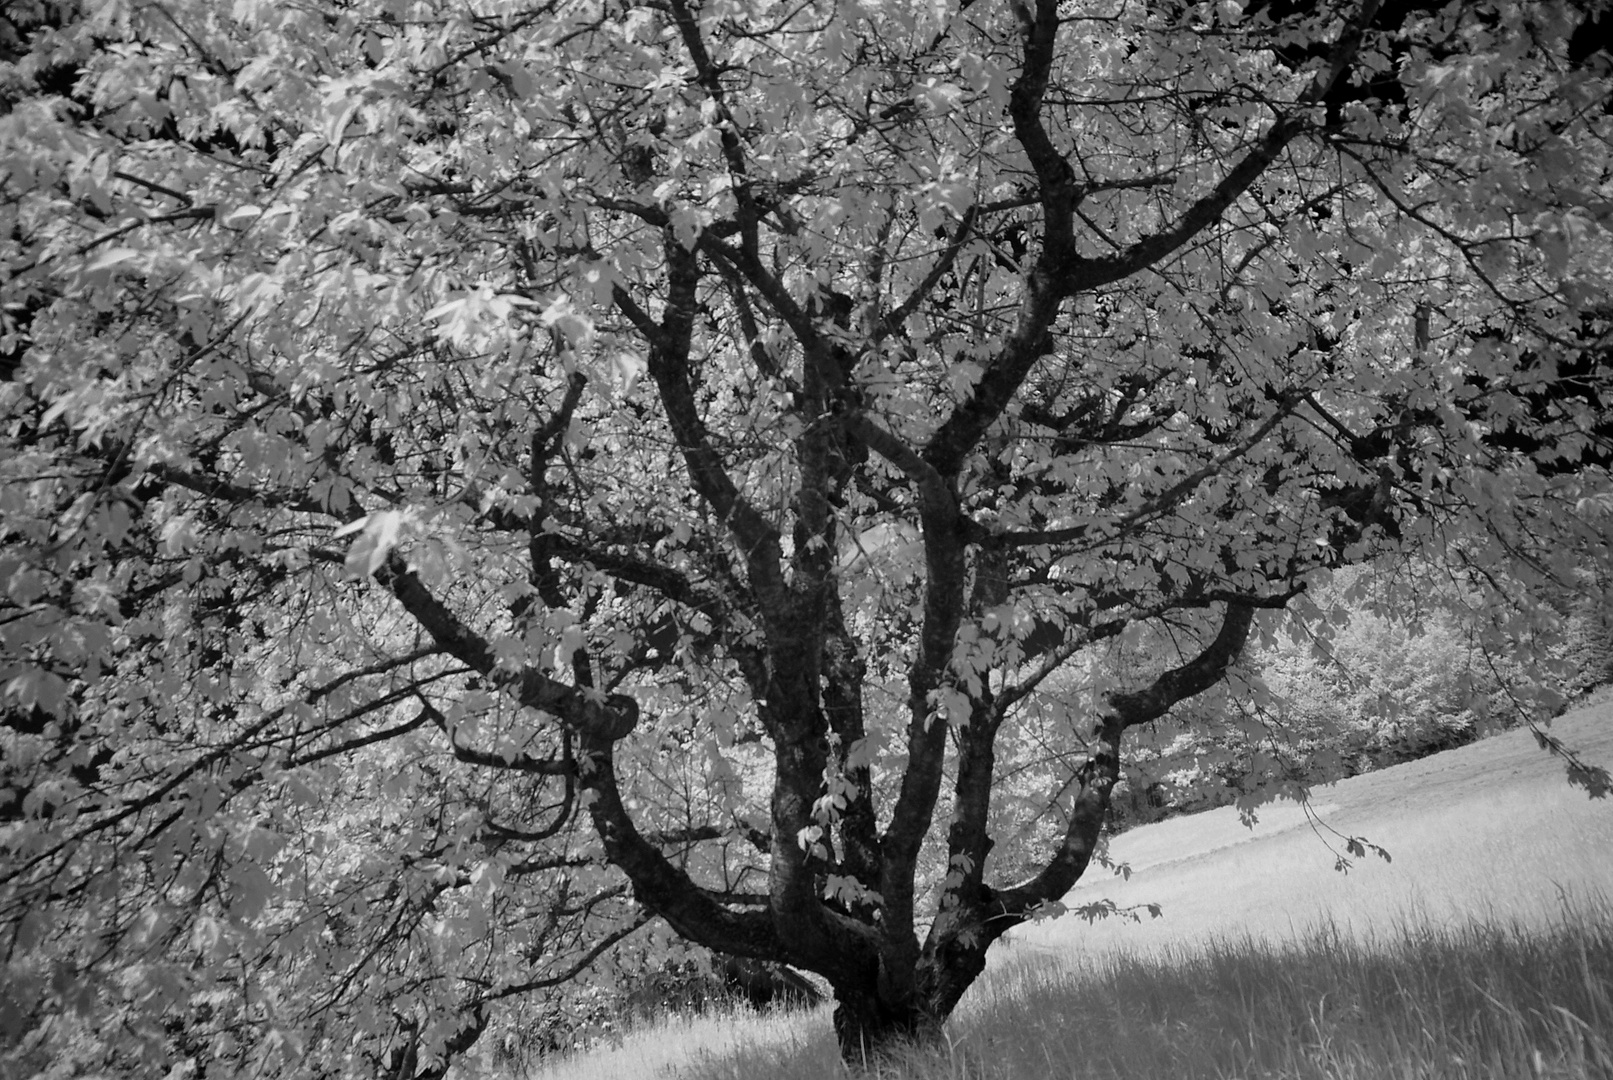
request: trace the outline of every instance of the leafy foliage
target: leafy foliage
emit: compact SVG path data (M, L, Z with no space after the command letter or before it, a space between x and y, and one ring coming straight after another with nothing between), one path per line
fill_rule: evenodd
M940 1023L1008 928L1053 906L1092 861L1131 733L1213 686L1334 568L1435 557L1494 607L1490 648L1521 655L1512 698L1525 702L1563 620L1542 597L1607 559L1609 70L1572 6L1011 1L1006 6L754 0L235 3L82 1L21 6L5 23L0 158L4 210L0 492L6 1047L15 1070L436 1075L510 1004L571 979L653 915L694 943L817 972L833 989L846 1052Z
M1491 615L1481 595L1454 589L1437 574L1423 572L1408 607L1385 612L1369 598L1397 593L1372 567L1345 570L1309 593L1324 618L1310 624L1295 617L1283 634L1245 653L1221 695L1206 694L1176 707L1169 717L1138 733L1122 784L1111 797L1110 825L1120 827L1238 801L1255 807L1277 787L1321 784L1462 745L1486 733L1531 721L1508 695L1511 687L1530 684L1540 674L1522 671L1513 659L1490 652L1485 631ZM1542 713L1552 710L1552 686L1542 685L1536 700ZM1565 657L1571 669L1581 667L1580 652L1570 639ZM1570 636L1580 622L1569 617Z

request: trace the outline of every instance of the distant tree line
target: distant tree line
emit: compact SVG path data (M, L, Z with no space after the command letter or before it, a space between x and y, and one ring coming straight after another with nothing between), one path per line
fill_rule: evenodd
M1427 611L1381 612L1367 597L1351 596L1361 575L1347 573L1324 597L1342 616L1327 640L1314 640L1296 626L1293 638L1251 650L1242 661L1242 681L1230 683L1224 695L1188 702L1154 727L1111 807L1110 828L1116 830L1227 804L1274 781L1306 786L1323 784L1452 749L1523 722L1504 690L1506 678L1517 675L1513 659L1488 653L1475 624L1487 617L1484 609L1465 607L1456 596L1437 597ZM1568 676L1561 687L1564 709L1613 682L1613 582L1604 571L1586 570L1581 577L1582 590L1556 598L1568 626L1559 650Z

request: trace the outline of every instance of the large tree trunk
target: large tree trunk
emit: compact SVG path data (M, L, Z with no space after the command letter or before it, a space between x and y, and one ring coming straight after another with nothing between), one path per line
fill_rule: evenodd
M920 1004L893 1005L881 1000L877 990L836 986L836 1006L833 1016L833 1024L841 1055L848 1066L859 1067L872 1063L892 1049L906 1043L923 1041L938 1036L944 1017L931 1014Z
M896 960L887 956L880 968L865 969L857 980L832 980L836 1002L833 1023L843 1060L853 1068L868 1064L902 1044L927 1042L940 1037L942 1026L964 993L984 969L987 951L1002 933L997 922L987 927L978 917L983 907L964 920L951 919L952 932L943 932L924 949L920 959L908 972L892 971ZM1020 919L1008 918L999 922L1016 924Z

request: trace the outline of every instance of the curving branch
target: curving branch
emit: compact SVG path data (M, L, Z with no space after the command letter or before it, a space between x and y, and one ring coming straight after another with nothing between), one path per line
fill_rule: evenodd
M585 735L580 741L578 758L579 782L585 794L584 803L610 863L622 870L633 884L635 897L681 934L700 945L766 960L778 955L783 945L767 909L733 912L695 884L686 871L673 864L650 838L639 832L622 800L616 775L612 740Z
M1110 694L1108 702L1112 717L1125 729L1157 719L1177 703L1204 692L1219 682L1243 649L1252 626L1255 606L1247 601L1229 602L1218 635L1191 661L1162 673L1148 687L1135 691L1118 691ZM1106 716L1102 723L1110 723Z
M1038 875L1021 884L1001 890L987 890L986 902L995 937L1030 914L1036 907L1059 900L1081 878L1096 848L1113 785L1120 779L1120 749L1124 730L1160 717L1172 706L1208 689L1221 679L1240 653L1252 627L1254 607L1233 602L1227 606L1217 636L1193 659L1158 676L1149 686L1135 691L1117 691L1109 694L1095 730L1098 748L1078 774L1079 788L1071 806L1068 827L1057 851Z

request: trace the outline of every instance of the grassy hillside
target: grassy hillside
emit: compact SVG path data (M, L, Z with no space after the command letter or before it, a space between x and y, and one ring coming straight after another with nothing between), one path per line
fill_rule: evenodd
M1461 748L1319 788L1312 793L1311 814L1290 802L1266 806L1252 829L1244 826L1233 806L1143 827L1114 838L1109 855L1132 870L1129 881L1094 869L1066 900L1071 907L1108 897L1121 907L1158 903L1164 916L1137 924L1109 918L1092 925L1067 917L1016 931L1011 948L1068 957L1073 951L1114 946L1140 948L1245 933L1280 939L1325 923L1353 933L1387 930L1405 921L1442 926L1487 916L1528 921L1552 917L1560 908L1559 897L1613 896L1613 800L1592 800L1565 782L1562 763L1539 749L1529 731L1513 731ZM1613 701L1562 716L1550 729L1589 762L1613 768ZM1345 873L1335 871L1335 850L1344 853L1343 841L1334 833L1364 837L1390 852L1390 863L1370 854Z
M1311 807L1325 828L1294 805L1267 807L1250 830L1231 807L1140 828L1115 839L1111 855L1131 867L1131 878L1093 877L1071 894L1071 906L1107 897L1122 906L1158 903L1164 915L1143 921L1058 919L1016 931L948 1027L948 1045L878 1069L889 1080L957 1080L964 1077L1172 1078L1518 1077L1613 1078L1613 801L1592 801L1565 783L1561 764L1538 749L1527 732L1517 732L1317 790ZM826 1008L813 1013L677 1019L608 1048L533 1073L556 1080L665 1076L697 1080L806 1080L847 1075L837 1061ZM1613 767L1612 702L1563 717L1552 728L1590 763ZM1346 875L1333 868L1342 843L1328 828L1387 847L1394 859L1360 858Z

